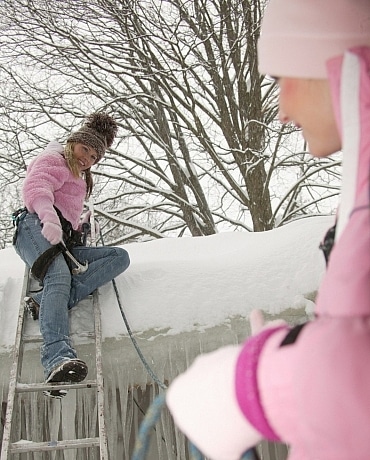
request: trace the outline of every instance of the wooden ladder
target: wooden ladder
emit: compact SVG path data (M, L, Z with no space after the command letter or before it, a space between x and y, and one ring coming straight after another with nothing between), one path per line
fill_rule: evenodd
M28 336L24 335L26 321L25 316L25 304L24 299L29 292L31 276L28 268L26 268L21 296L13 358L13 362L10 374L7 403L0 459L5 460L10 460L13 455L28 452L37 452L84 448L99 447L100 455L100 460L108 460L108 452L104 410L104 390L102 368L102 342L100 309L98 292L94 291L91 298L94 315L94 332L89 334L95 338L95 350L96 380L86 380L80 383L62 384L30 383L20 383L23 360L24 345L27 343L42 342L41 336ZM15 413L15 404L17 395L26 392L40 392L52 389L77 389L81 391L87 388L96 388L98 431L99 437L59 440L51 440L43 442L11 442L15 419L19 420Z

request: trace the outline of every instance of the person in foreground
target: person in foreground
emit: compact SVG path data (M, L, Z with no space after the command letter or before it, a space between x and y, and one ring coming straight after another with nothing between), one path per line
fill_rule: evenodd
M237 460L246 451L264 439L287 443L290 447L289 460L368 460L370 449L369 425L370 421L370 195L369 179L370 163L370 0L270 0L265 11L258 48L260 71L277 79L280 89L280 120L284 123L292 122L301 128L312 155L323 158L342 148L343 154L342 196L337 221L335 241L317 297L314 319L304 325L289 327L285 323L263 325L262 314L256 311L251 314L252 335L243 345L226 347L199 357L188 370L173 381L167 392L166 401L177 425L206 456L213 460Z
M130 262L128 253L122 248L114 247L87 247L82 244L81 227L89 221L90 211L81 217L85 200L91 193L93 185L90 168L104 157L105 152L112 144L117 132L117 125L114 119L104 112L89 115L81 128L69 136L64 147L56 141L50 142L42 153L36 156L28 166L22 190L25 207L18 212L16 217L17 227L14 240L15 250L33 273L42 283L42 289L27 300L35 318L39 318L43 344L41 348L41 362L43 366L47 383L78 382L84 380L88 372L87 364L78 358L69 338L69 310L95 290L127 269ZM76 260L82 262L85 269L75 274L76 268L66 253L66 247ZM65 391L57 389L43 392L49 396L59 398L65 395Z

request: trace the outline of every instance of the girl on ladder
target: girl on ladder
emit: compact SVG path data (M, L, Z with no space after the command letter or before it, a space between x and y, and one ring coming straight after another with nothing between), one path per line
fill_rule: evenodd
M64 147L59 143L54 141L49 143L44 151L35 158L28 167L22 190L25 207L17 217L17 227L14 244L17 253L36 276L42 280L43 289L28 300L35 317L39 317L40 329L43 339L41 350L41 359L47 383L80 382L87 376L88 370L86 363L78 358L69 336L69 310L99 287L110 281L128 268L130 261L128 253L121 247L87 247L81 244L81 227L90 217L89 212L80 220L85 199L90 196L93 186L91 167L102 159L106 151L112 144L117 132L117 125L113 118L103 112L89 115L81 128L69 136ZM71 271L70 259L65 253L69 251L75 259L86 263L87 270L76 274ZM45 391L46 395L59 398L64 396L66 392L61 390Z

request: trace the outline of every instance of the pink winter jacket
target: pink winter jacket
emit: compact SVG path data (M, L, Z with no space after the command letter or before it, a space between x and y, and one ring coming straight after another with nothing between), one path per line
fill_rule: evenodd
M59 224L59 219L53 206L57 207L65 218L70 221L75 231L78 227L86 193L86 182L81 178L75 178L69 168L63 155L63 146L57 142L54 141L49 143L44 151L33 159L28 167L22 190L24 203L30 213L37 213L42 223L51 222Z
M349 142L352 151L348 153L349 168L355 166L352 192L346 187L341 193L353 195L348 217L331 253L328 268L319 291L316 307L316 319L306 324L291 345L281 345L290 328L282 327L264 331L246 342L238 358L236 369L236 394L239 406L247 420L266 438L279 440L291 446L289 460L369 460L370 456L370 199L370 48L352 49L348 56L354 61L353 72L350 76L358 111L349 114L352 127L346 126L345 107L341 107L340 85L342 80L343 57L335 58L327 64L335 105L336 114L342 137L346 136L346 148ZM346 132L355 129L356 135ZM343 168L343 180L346 172Z

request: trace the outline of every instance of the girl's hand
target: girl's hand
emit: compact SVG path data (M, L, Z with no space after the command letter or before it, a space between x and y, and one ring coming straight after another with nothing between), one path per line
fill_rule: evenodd
M58 224L50 222L45 222L43 225L42 231L41 232L44 237L51 243L49 244L55 245L61 242L63 237L63 234L62 227Z
M91 225L90 221L91 215L91 211L89 210L84 214L82 215L81 220L79 227L80 231L84 231L84 225L86 224ZM95 218L94 220L95 232L95 236L98 236L100 233L100 227L98 222ZM90 230L86 233L89 235L91 235L91 230Z
M51 243L49 244L55 245L61 242L63 238L63 233L59 218L53 206L48 197L44 196L36 198L33 203L33 207L39 218L42 224L42 228L41 232L44 237Z

